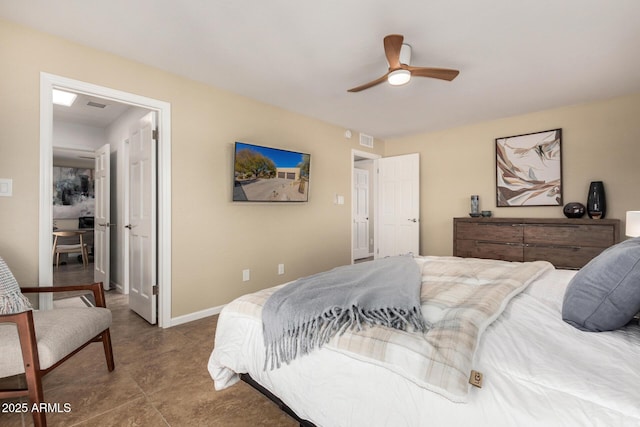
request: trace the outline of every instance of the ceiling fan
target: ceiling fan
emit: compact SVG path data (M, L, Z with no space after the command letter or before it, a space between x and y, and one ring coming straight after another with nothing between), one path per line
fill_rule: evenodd
M370 82L348 90L348 92L358 92L369 88L379 84L386 80L392 85L401 85L409 82L412 76L433 78L450 81L454 79L459 74L458 70L440 68L422 67L410 66L411 46L402 42L404 38L402 35L393 34L384 37L384 48L389 68L387 73L379 78Z

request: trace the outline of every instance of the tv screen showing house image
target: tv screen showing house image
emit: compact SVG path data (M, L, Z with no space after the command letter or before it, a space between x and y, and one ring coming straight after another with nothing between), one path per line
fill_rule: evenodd
M309 186L310 155L298 152L254 145L236 141L234 153L234 178L233 201L258 202L308 202Z

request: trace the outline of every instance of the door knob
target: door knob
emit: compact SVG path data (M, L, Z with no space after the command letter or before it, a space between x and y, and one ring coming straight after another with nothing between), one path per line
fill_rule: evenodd
M130 224L126 224L128 225L123 226L128 229L132 229L132 225Z
M417 222L417 219L415 218L411 219L409 219L407 220L415 223Z

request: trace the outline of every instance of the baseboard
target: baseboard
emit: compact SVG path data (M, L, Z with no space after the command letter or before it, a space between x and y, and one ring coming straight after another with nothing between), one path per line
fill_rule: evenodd
M171 318L168 327L176 326L182 324L198 320L215 315L220 313L224 307L224 305L220 306L214 307L196 312L176 317Z

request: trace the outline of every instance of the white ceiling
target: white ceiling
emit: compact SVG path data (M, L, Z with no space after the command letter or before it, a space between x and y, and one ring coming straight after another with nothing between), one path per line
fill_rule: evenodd
M56 127L56 123L65 122L86 127L105 129L131 108L137 108L132 106L93 96L77 93L77 97L74 103L69 107L53 104L54 135ZM54 164L64 164L68 166L87 167L93 168L94 160L95 141L87 140L85 148L79 148L77 139L69 146L54 145L58 143L65 145L66 141L56 141L54 136L53 156Z
M556 107L640 92L640 0L328 0L318 1L296 0L113 0L100 2L81 0L0 0L0 17L153 66L283 108L384 139L404 135L435 130ZM403 87L391 87L385 83L360 93L346 93L348 89L382 76L387 69L382 42L384 35L400 33L412 47L412 65L460 69L460 76L451 82L417 77Z
M83 94L77 94L76 100L70 107L53 104L53 119L100 128L106 128L129 109L132 106L97 97Z

